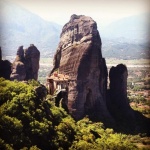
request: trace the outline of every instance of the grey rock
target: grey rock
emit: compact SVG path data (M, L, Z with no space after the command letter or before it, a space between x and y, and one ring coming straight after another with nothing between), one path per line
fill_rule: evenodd
M54 67L51 72L52 73L58 69L60 73L64 74L69 75L70 79L68 90L68 102L67 104L69 111L75 119L79 120L80 119L87 115L92 118L94 117L95 120L100 120L113 122L113 119L110 114L106 106L106 100L107 78L107 69L106 65L105 60L102 56L101 49L101 39L98 31L96 22L92 18L82 15L78 16L76 15L72 15L69 22L64 25L60 38L60 41L58 46L57 51L54 57Z

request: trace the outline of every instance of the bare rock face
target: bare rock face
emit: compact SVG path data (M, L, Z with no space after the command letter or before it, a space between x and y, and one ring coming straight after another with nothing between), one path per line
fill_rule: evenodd
M128 73L126 65L120 64L115 67L112 67L110 70L109 76L110 80L110 89L109 93L110 98L108 98L107 104L110 111L114 118L119 121L126 120L128 120L130 117L130 120L133 120L134 118L134 113L129 104L129 101L127 97L127 79Z
M51 73L58 69L60 73L64 74L69 75L71 81L69 82L68 101L67 105L70 113L74 116L75 119L80 119L86 115L89 115L90 118L94 116L96 120L101 120L105 121L107 120L111 121L113 120L107 109L106 104L106 99L107 77L107 69L106 65L105 60L102 56L101 51L101 39L98 31L96 22L92 18L82 15L78 16L76 15L72 15L69 22L64 25L60 38L60 41L58 46L57 51L54 57L54 67Z
M17 51L17 54L15 60L12 65L12 72L10 77L12 81L13 80L15 79L19 81L23 81L25 79L26 75L26 71L24 63L25 59L24 61L24 53L23 46L20 46Z
M2 77L6 79L10 79L11 69L11 63L7 60L2 60L2 55L1 46L0 49L0 77Z
M26 78L25 78L26 80L33 79L37 80L38 76L39 64L40 57L40 53L38 49L32 44L31 44L29 48L25 50L25 60L26 74Z
M14 62L13 63L12 67L11 80L17 79L15 80L21 81L26 80L33 79L37 80L38 74L39 65L40 53L38 49L33 45L29 45L31 46L28 49L24 50L22 45L18 48L16 58Z

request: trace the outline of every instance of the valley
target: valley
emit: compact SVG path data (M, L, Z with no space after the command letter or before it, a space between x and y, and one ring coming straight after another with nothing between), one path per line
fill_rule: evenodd
M116 59L110 58L105 60L108 68L108 72L111 67L121 63L125 64L128 68L128 82L127 80L128 88L128 96L130 104L130 105L134 110L138 110L139 111L144 115L149 118L150 118L150 60L148 59L138 59L130 60ZM46 58L46 57L40 59L40 66L38 80L43 84L47 83L46 82L46 77L50 72L53 66L53 58Z
M104 25L105 20L100 17L96 18L90 14L78 13L81 15L76 15L76 11L69 17L65 17L65 12L60 12L59 21L62 13L67 21L62 24L54 20L47 19L25 7L12 2L18 0L5 0L0 2L0 65L0 83L0 131L1 135L0 140L0 149L45 149L57 149L76 150L81 149L86 150L97 149L113 149L118 150L133 149L150 149L150 134L149 130L150 120L150 48L148 27L150 26L149 13L145 12L142 14L133 14L114 19ZM57 11L55 14L46 12L47 17L54 16L60 11L56 5ZM107 18L102 12L97 14ZM51 6L47 5L51 11ZM39 12L43 9L38 9Z
M110 58L105 60L108 68L108 72L111 67L121 63L126 64L126 65L128 69L127 90L129 103L132 109L136 110L142 113L145 117L150 118L150 60L148 59L141 59L127 60ZM46 82L46 78L45 78L50 72L53 66L53 59L51 58L41 58L40 63L39 76L39 80L41 83L45 83ZM133 137L132 138L132 142L137 145L139 149L149 149L150 143L150 138L144 135L140 134ZM109 81L108 79L108 83L109 85Z
M105 60L108 68L108 72L111 67L121 63L126 65L128 69L128 82L127 80L128 88L128 96L130 104L131 107L135 110L139 111L144 115L149 118L150 118L150 60L148 59L138 59L126 60L113 58L109 58ZM53 65L53 58L51 57L43 57L41 58L40 59L40 66L38 76L38 81L39 79L40 83L45 84L46 82L46 78L49 74L52 69ZM15 57L11 56L6 56L12 63ZM108 79L108 83L109 85L109 81Z

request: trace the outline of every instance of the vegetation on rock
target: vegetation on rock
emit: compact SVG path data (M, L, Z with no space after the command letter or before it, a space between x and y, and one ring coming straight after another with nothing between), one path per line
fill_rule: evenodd
M136 149L136 147L133 143L133 137L131 136L119 133L115 133L112 129L106 129L103 123L99 122L94 123L90 121L87 117L77 122L69 115L65 112L63 108L56 107L53 101L51 96L47 96L47 100L45 97L39 97L35 90L37 86L41 85L32 81L26 83L15 81L10 81L0 78L0 134L1 132L0 141L0 149L14 150L21 149L31 149L29 150L38 149L55 149L64 150L71 149L69 150L77 149L75 150L100 149Z

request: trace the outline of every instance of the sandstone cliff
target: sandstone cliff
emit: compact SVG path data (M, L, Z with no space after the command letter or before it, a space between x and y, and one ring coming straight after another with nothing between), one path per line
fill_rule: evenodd
M146 118L139 112L135 111L130 107L128 98L127 97L127 83L128 71L126 66L122 64L116 66L111 68L109 73L110 83L110 88L111 89L107 90L107 77L108 75L105 60L102 56L101 49L101 39L97 27L96 22L92 18L82 15L78 16L76 15L72 15L69 22L64 25L60 38L60 41L56 53L54 57L54 66L52 70L50 76L57 70L60 74L64 74L69 76L67 92L68 92L68 96L65 101L68 108L70 114L77 120L82 118L88 114L89 118L95 121L101 121L107 125L111 125L115 130L120 131L131 133L140 132L148 132L150 124L150 119ZM61 99L62 97L58 98Z
M129 121L132 121L134 118L134 112L131 108L129 104L129 101L127 97L127 81L128 73L126 65L120 64L116 66L111 68L109 74L110 84L110 88L109 92L107 96L108 96L107 101L107 106L109 109L109 110L115 119L118 121L125 120L123 121L130 119Z
M27 47L29 48L25 50L24 59L25 57L25 64L24 62L26 69L26 78L25 78L26 80L33 79L37 80L38 78L39 63L40 59L40 53L38 49L32 44L31 43L30 47Z
M122 64L120 64L115 67L112 67L110 70L109 74L110 84L110 88L107 93L107 106L109 111L115 120L115 121L117 124L117 130L121 130L124 129L124 132L133 133L142 133L142 132L150 134L149 128L150 124L150 119L142 115L142 113L135 111L130 107L128 98L127 97L127 83L128 71L126 66Z
M18 48L16 58L14 62L13 63L12 67L11 80L14 80L15 79L19 81L34 79L37 80L38 76L39 62L40 57L40 53L38 49L33 45L31 44L25 51L23 48L23 46L21 46Z
M67 104L69 111L77 120L80 119L86 115L89 115L89 117L95 117L95 120L100 120L105 121L107 120L111 122L113 120L106 106L106 100L107 78L107 69L106 65L105 60L102 56L101 51L101 39L98 31L96 22L92 18L82 15L78 16L76 15L72 15L69 22L64 25L60 38L60 41L58 46L57 51L54 57L54 67L51 73L58 69L60 73L65 74L69 76L71 80L68 87L68 102Z
M10 75L11 80L14 80L15 79L19 81L23 81L24 80L26 76L26 72L24 62L24 53L23 46L20 46L17 51L17 54L15 60L12 65L12 70L11 77Z

